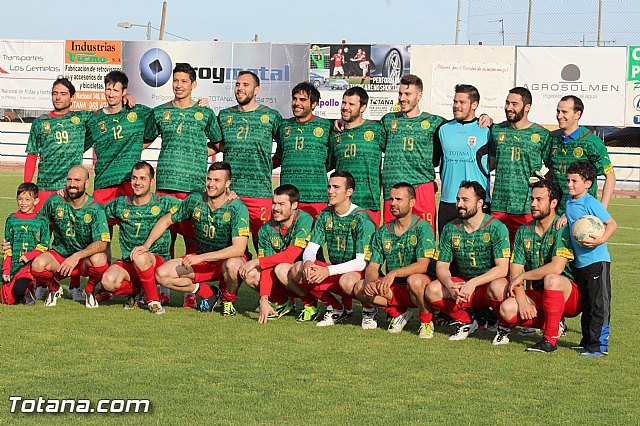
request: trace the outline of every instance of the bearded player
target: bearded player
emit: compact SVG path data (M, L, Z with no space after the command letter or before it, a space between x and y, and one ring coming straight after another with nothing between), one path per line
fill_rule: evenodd
M456 331L448 340L464 340L479 327L477 321L470 316L466 309L486 309L490 307L487 296L487 289L491 283L507 276L509 264L510 248L507 227L491 215L483 213L483 208L486 197L486 193L482 185L474 181L464 181L460 186L457 197L458 218L444 225L436 255L437 263L436 268L437 280L433 281L426 287L425 294L431 307L448 315L457 322ZM459 276L452 276L449 267L453 261L457 264Z
M213 310L220 296L218 288L206 284L207 281L219 281L224 278L227 288L222 291L223 310L222 315L226 317L236 315L236 310L233 304L241 281L238 271L245 262L243 257L246 249L249 235L247 207L238 199L231 200L228 191L232 178L230 164L223 162L215 162L209 168L206 180L206 192L193 192L182 202L177 210L162 217L153 228L143 245L133 250L132 255L149 251L153 245L171 225L189 219L193 220L196 232L196 254L190 254L168 261L156 269L156 279L160 285L175 290L194 293L202 298L198 309L203 312L209 312Z
M44 306L53 307L57 302L56 293L59 289L59 284L54 278L59 279L72 276L89 276L88 282L85 287L85 307L96 308L98 304L93 293L96 285L108 267L105 251L110 238L106 217L103 208L90 196L85 191L89 183L89 173L83 166L76 166L69 170L65 188L66 198L55 195L51 196L42 208L39 214L52 223L53 243L51 249L35 258L31 265L31 272L36 281L37 286L46 286L49 290Z
M315 218L321 210L327 207L326 199L327 173L330 145L329 138L331 124L329 120L314 116L313 111L318 104L320 97L319 91L309 82L302 82L293 88L291 105L293 117L283 121L279 129L277 150L273 158L274 166L281 165L280 180L280 185L293 185L299 190L300 194L299 208L305 211Z
M104 207L107 219L118 220L120 229L119 240L123 259L117 261L104 273L101 283L103 289L117 295L125 295L124 309L136 308L135 297L143 288L149 311L154 314L163 314L165 310L159 301L155 276L155 270L170 258L169 249L171 241L170 231L166 231L150 247L148 252L132 251L137 247L142 245L158 220L165 215L177 211L180 201L176 198L154 194L151 189L155 182L155 171L149 163L142 160L133 166L131 173L132 196L121 196L110 202Z
M259 316L258 323L263 324L269 319L278 318L290 312L294 308L289 300L297 295L285 289L278 281L278 275L286 278L287 272L300 257L307 246L313 224L313 218L307 213L299 208L299 201L300 193L294 185L284 184L275 189L272 202L272 219L261 227L258 234L258 257L244 264L240 269L240 275L248 286L259 291L260 295Z
M574 255L569 234L569 229L566 224L558 230L555 226L559 218L555 211L562 196L562 191L558 185L548 179L533 183L530 200L530 209L534 220L518 229L514 243L510 269L510 282L506 279L494 281L489 288L488 294L492 306L501 319L493 345L508 344L510 330L516 325L544 329L543 338L538 342L526 351L549 353L557 349L556 343L560 333L559 325L563 316L574 317L580 313L581 300L577 284L573 282L573 265ZM525 289L526 282L531 284L529 289Z
M374 235L371 246L371 252L364 280L357 283L354 291L363 304L362 329L375 328L376 310L364 306L383 307L392 319L389 324L389 332L396 333L401 331L410 320L412 315L410 308L418 307L421 324L419 331L419 338L433 338L433 323L429 317L429 308L425 302L424 295L425 287L430 281L425 274L430 261L434 256L435 249L433 233L430 224L418 216L411 213L415 202L415 190L410 184L402 182L394 185L390 191L391 211L395 219L384 224ZM386 264L387 275L380 278L382 264Z
M283 284L301 297L309 294L323 302L327 308L323 319L315 325L320 326L330 326L342 321L348 316L348 312L343 305L332 293L346 296L341 287L349 288L362 278L367 263L365 258L370 249L371 238L375 230L375 226L365 211L350 201L356 186L355 178L349 172L337 170L331 175L328 187L328 197L329 207L321 212L314 225L310 241L303 253L303 260L289 269L287 279ZM317 317L317 308L306 304L297 321L307 321ZM317 260L318 252L325 244L328 252L329 264Z
M495 164L495 178L492 196L491 215L505 224L509 230L510 241L512 242L519 227L533 220L529 210L529 199L531 191L529 184L529 179L535 179L536 173L540 171L550 152L552 138L548 130L538 124L532 122L527 118L532 104L532 96L529 90L523 87L515 87L509 91L505 104L506 121L494 125L491 129L491 138L489 144L489 153Z

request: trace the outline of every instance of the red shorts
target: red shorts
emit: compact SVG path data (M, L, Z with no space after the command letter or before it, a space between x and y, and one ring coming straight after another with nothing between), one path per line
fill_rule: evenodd
M328 204L325 202L309 203L299 202L299 209L304 211L309 214L315 219L319 213L321 211L326 208L327 208Z
M318 291L330 291L335 293L342 294L342 291L339 285L339 281L342 275L331 275L326 280L321 283L317 284L312 284L304 282L298 284L308 290L312 289ZM320 261L314 261L315 265L326 267L331 264ZM358 271L362 279L364 276L364 271Z
M40 210L47 200L49 198L53 195L57 194L58 191L54 190L48 191L50 190L39 190L38 193L38 197L39 201L35 208L36 213Z
M134 195L132 187L130 181L126 181L116 185L99 189L95 189L93 195L94 199L100 204L103 205L121 196L129 196Z
M137 270L132 262L125 262L121 260L117 260L113 265L117 265L128 273L133 290L133 294L137 294L141 292L142 286L138 276ZM165 261L163 258L153 253L155 259L155 263L154 270L163 264Z
M83 270L83 265L86 258L82 258L75 267L72 272L69 276L73 277L74 276L88 276L88 270ZM54 250L48 250L47 253L51 254L59 264L61 264L67 259ZM58 279L62 279L67 278L67 276L63 276L56 273L54 276Z
M182 235L187 238L195 239L195 232L194 225L192 220L186 220L179 223L175 223L170 227L171 231ZM171 190L157 190L156 193L162 196L162 195L171 196L180 200L184 200L190 193Z
M221 281L223 276L222 273L222 268L224 263L227 259L223 260L210 262L208 261L202 262L192 266L192 268L194 271L194 278L192 281L195 283L201 283L211 281ZM247 259L246 253L243 257L246 262ZM180 257L184 259L184 256Z
M250 231L253 235L257 235L260 227L271 219L271 214L272 198L258 198L238 197L247 207L249 213Z
M490 306L489 301L487 295L487 290L489 286L489 283L477 286L471 295L468 301L463 303L459 304L459 307L463 309L488 309ZM455 283L462 283L466 282L466 280L456 277L452 277L452 281Z
M407 284L400 284L395 282L389 287L393 295L392 299L387 301L387 307L402 307L407 308L416 307L411 298L409 290Z
M510 241L512 246L517 231L519 227L532 221L533 219L532 214L510 214L503 212L491 212L492 217L496 218L508 227Z
M0 300L2 304L14 305L17 301L15 297L12 292L14 284L18 279L25 278L29 279L32 283L33 286L34 279L30 271L30 266L25 266L16 274L10 282L2 285L0 295Z
M581 296L577 284L571 281L571 293L565 303L563 314L564 317L577 317L581 312ZM541 317L541 323L544 324L543 299L543 291L530 289L525 291L525 294L533 301L536 306L538 314L536 320ZM541 329L542 327L536 327Z
M416 197L416 202L413 208L412 212L425 220L430 224L435 236L436 230L436 205L435 200L434 181L420 184L415 187ZM389 200L385 200L384 205L384 221L388 222L395 219L391 213Z

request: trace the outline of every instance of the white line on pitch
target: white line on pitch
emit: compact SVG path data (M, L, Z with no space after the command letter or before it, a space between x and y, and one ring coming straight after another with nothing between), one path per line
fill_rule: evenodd
M628 243L619 243L609 242L606 244L610 245L625 246L640 246L640 244Z

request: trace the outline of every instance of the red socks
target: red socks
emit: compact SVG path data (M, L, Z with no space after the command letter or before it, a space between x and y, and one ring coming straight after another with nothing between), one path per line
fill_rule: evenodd
M419 318L421 323L427 323L432 322L433 316L433 314L432 313L427 311L428 312L419 312Z
M460 308L454 300L450 299L441 299L443 300L434 301L430 302L431 306L436 309L448 315L456 321L466 324L473 322L466 310Z
M126 280L123 280L118 288L112 292L114 296L129 295L133 295L134 293L133 288L130 281ZM86 289L85 287L85 291L86 293Z
M57 291L59 285L54 281L53 276L53 272L49 271L45 271L37 272L31 269L31 275L35 278L37 286L47 287L51 291Z
M103 275L110 266L106 264L102 266L89 266L88 270L88 274L89 278L87 283L85 287L85 293L93 293L97 284L101 279Z
M204 283L200 283L198 291L197 290L196 295L204 299L207 299L213 296L214 294L211 288L208 284Z
M138 277L140 281L142 287L145 294L146 302L158 301L159 299L158 291L156 282L155 277L155 266L152 266L145 270L141 270L137 271Z
M555 345L557 341L557 337L559 333L559 323L561 320L565 305L564 296L561 290L547 290L545 289L543 293L543 301L542 303L545 316L544 333L544 337L551 343Z

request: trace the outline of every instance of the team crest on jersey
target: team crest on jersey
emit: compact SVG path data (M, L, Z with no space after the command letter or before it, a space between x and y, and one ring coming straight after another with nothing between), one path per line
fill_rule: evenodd
M530 239L524 239L524 245L525 251L529 251L531 250L532 240Z
M363 137L365 141L372 141L374 138L374 132L370 130L368 130L364 133Z
M576 147L573 152L574 157L579 158L581 158L583 155L583 149L580 147Z
M470 148L474 148L477 142L477 140L475 136L469 136L468 141L468 145Z
M163 111L163 122L170 122L171 118L170 113L169 111L165 111L164 113Z
M105 133L107 131L106 124L104 121L102 121L98 123L98 125L100 133Z
M281 244L280 238L274 237L272 239L272 245L274 249L279 249Z
M71 122L74 124L79 124L80 122L80 118L76 116L72 116L74 117L71 117Z
M384 240L384 251L386 252L390 252L392 243L390 240Z
M341 136L342 135L338 134L336 136L336 146L339 146L341 142Z
M461 248L460 247L461 238L458 236L452 236L452 247L455 249Z
M546 242L548 246L553 246L554 242L554 237L553 235L549 235L547 238Z
M205 115L201 112L199 111L194 114L194 116L195 120L199 121L203 120L204 116Z
M332 230L333 228L333 220L332 218L328 218L326 222L325 229L328 230Z
M138 116L137 113L132 111L133 112L131 112L127 114L127 118L128 122L132 123L137 121Z
M56 219L60 219L59 220L63 219L64 215L64 209L60 207L59 207L57 208L56 209Z
M398 122L397 120L393 120L391 124L391 128L389 129L393 132L396 132L398 128Z
M84 222L88 224L92 222L92 216L89 214L85 214L83 218Z
M193 214L194 219L196 220L200 220L201 212L201 211L199 208L195 208Z
M284 128L285 132L285 133L284 137L286 138L290 137L291 133L291 127L288 126Z
M502 258L510 258L511 253L510 248L506 248L502 249Z
M506 138L506 134L504 132L500 132L498 135L498 143L504 143Z
M428 130L431 126L429 121L427 120L425 120L421 122L421 128L425 130Z
M231 218L231 216L229 212L226 212L224 213L222 218L224 222L229 222Z
M314 136L321 138L324 134L324 130L320 127L316 127L313 131Z
M42 126L44 133L49 133L50 131L50 123L46 122L42 123Z
M122 220L128 220L130 216L130 211L128 209L124 209L122 215Z
M409 241L412 246L416 246L417 244L417 236L415 235L411 235Z
M356 228L357 224L355 219L351 221L351 228L354 229Z
M226 125L229 126L233 125L232 124L233 118L233 116L228 116L226 121Z
M484 243L488 243L491 239L490 234L488 232L484 232L486 233L483 233L482 240Z
M269 123L270 119L269 115L267 114L265 114L260 117L261 124L262 123L264 124Z
M535 133L531 135L531 140L533 143L537 143L540 142L541 139L539 134Z
M552 154L551 154L554 158L556 155L558 147L557 149L557 147L553 147L552 150Z
M151 207L150 211L152 215L156 216L161 213L160 212L161 210L159 206L155 205Z

